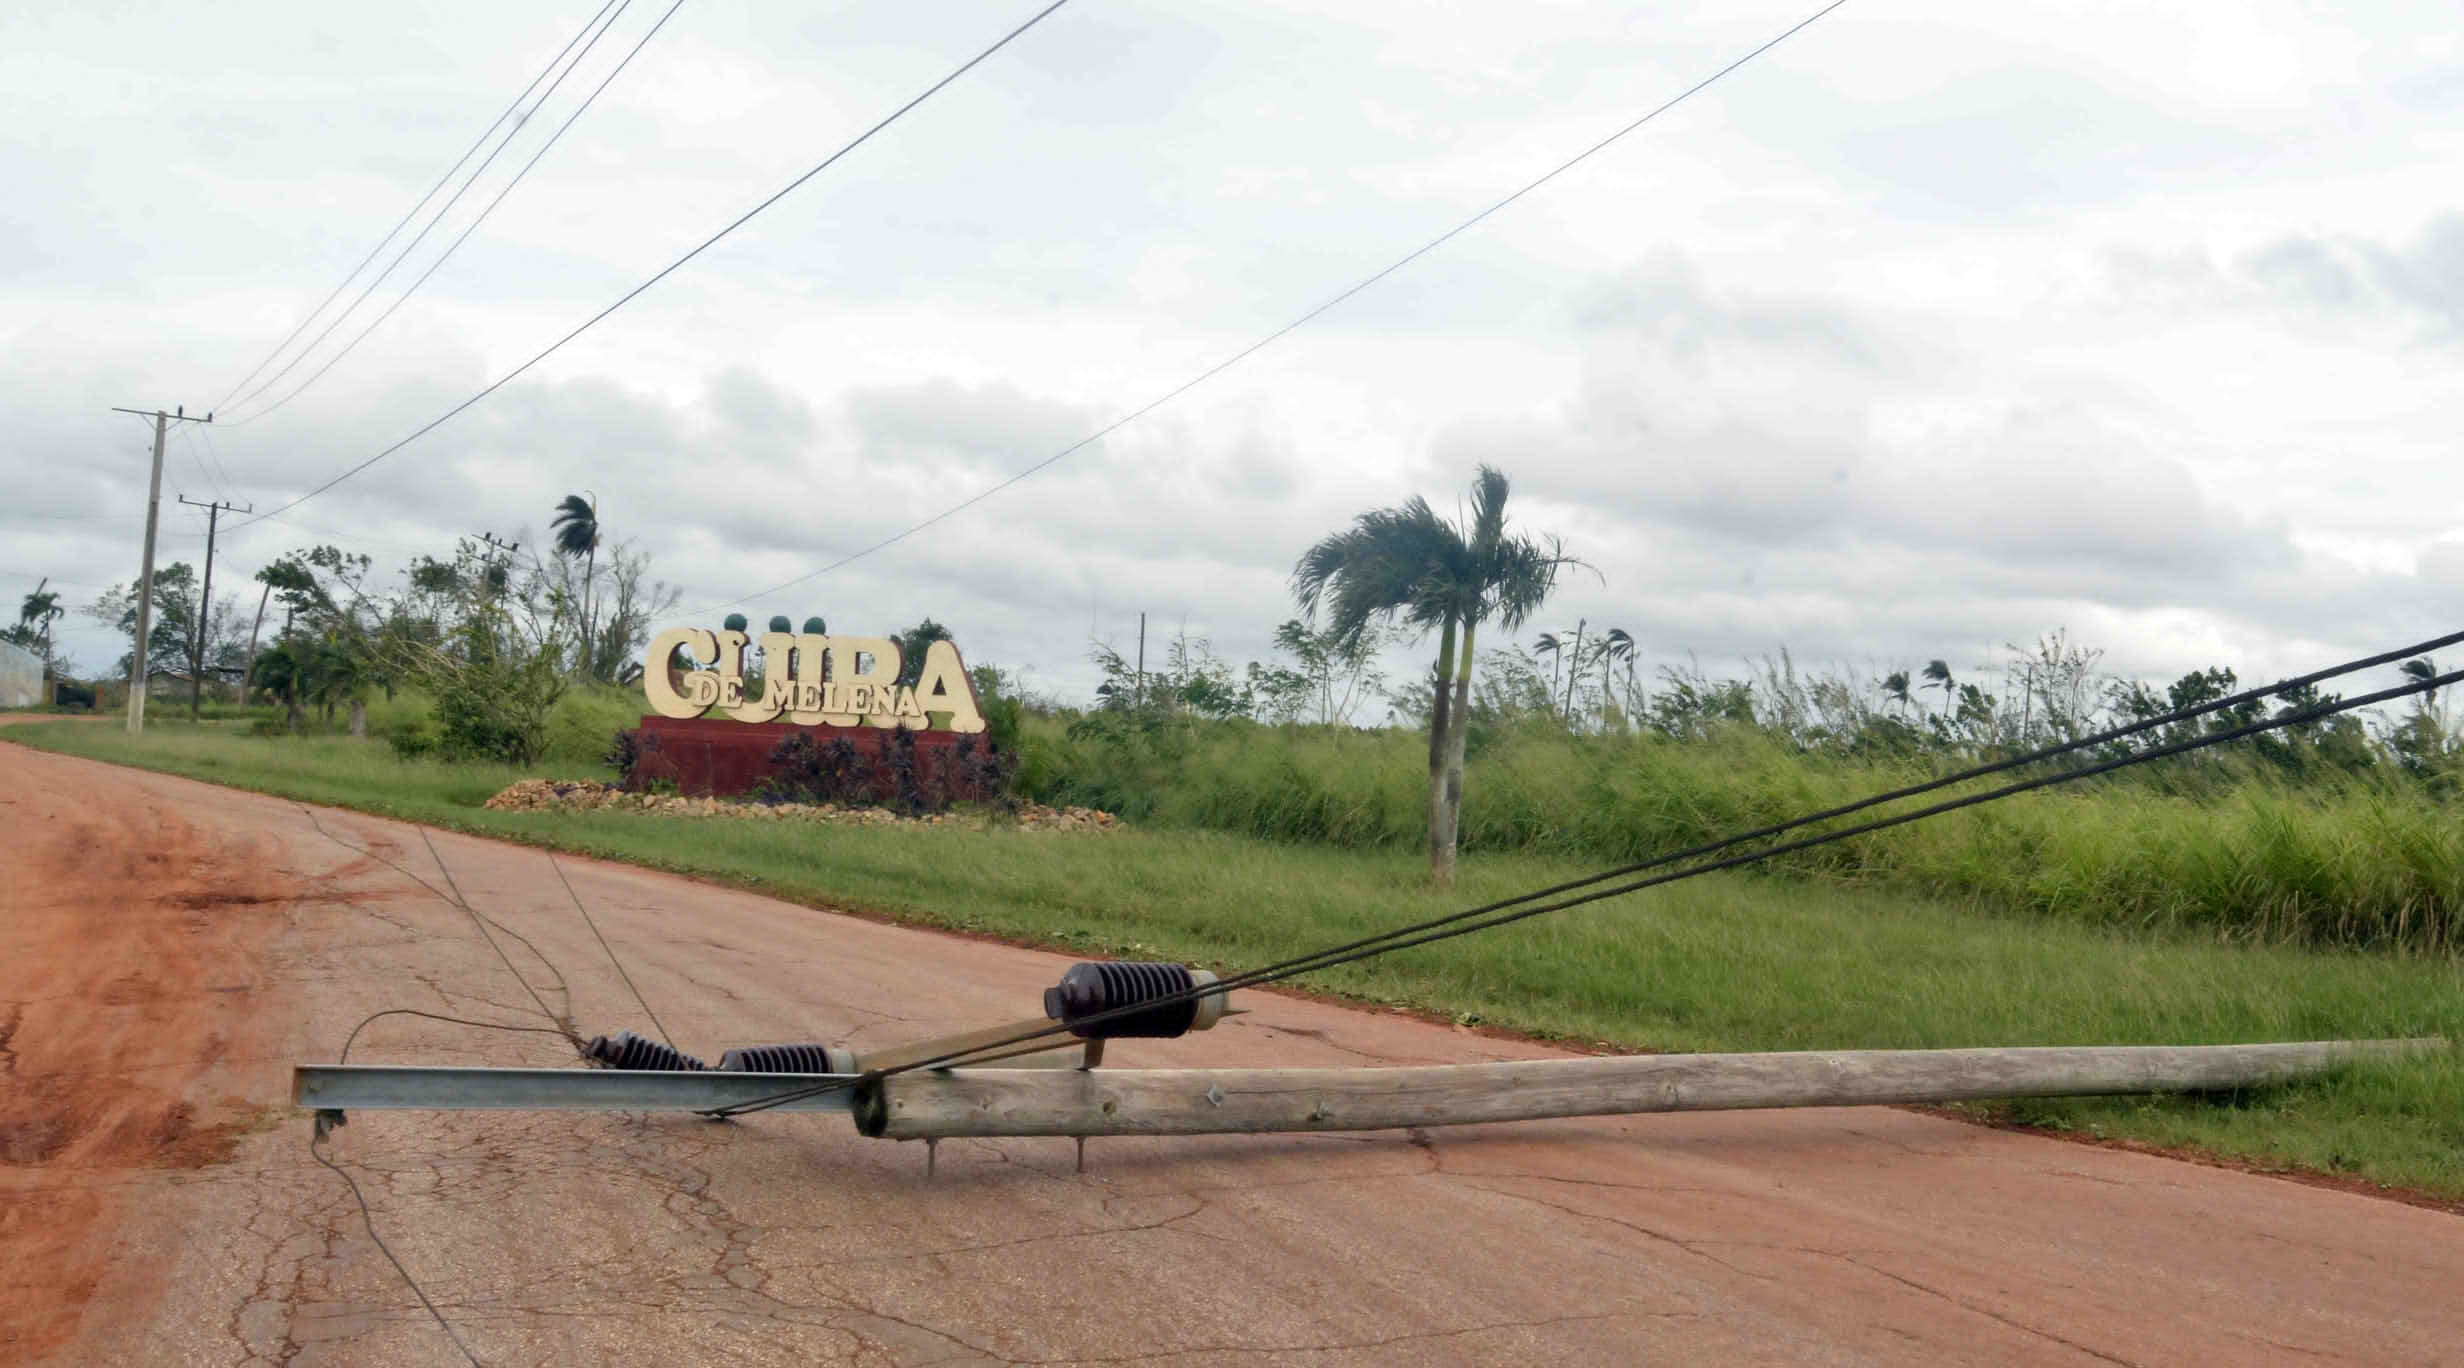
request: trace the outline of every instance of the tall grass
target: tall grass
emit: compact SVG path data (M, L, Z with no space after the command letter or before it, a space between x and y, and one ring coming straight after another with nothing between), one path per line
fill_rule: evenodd
M2117 779L2034 793L1785 857L1780 872L1826 882L1981 901L2000 908L2124 927L2197 931L2232 940L2326 944L2449 954L2464 947L2464 813L2433 791L2400 777L2320 777L2295 786L2253 766L2202 758L2155 762L2172 768L2153 780ZM1577 736L1531 727L1498 734L1471 764L1460 839L1469 854L1518 852L1614 863L1638 861L1932 776L1919 762L1885 763L1807 754L1746 728L1701 741ZM1128 740L1074 738L1057 723L1035 722L1024 737L1021 781L1031 798L1101 805L1150 823L1357 849L1410 849L1426 839L1426 742L1409 734L1227 725Z

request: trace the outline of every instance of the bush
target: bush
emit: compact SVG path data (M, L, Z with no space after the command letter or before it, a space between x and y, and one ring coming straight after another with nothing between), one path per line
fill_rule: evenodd
M636 726L645 709L639 692L602 685L574 687L557 700L545 719L541 759L554 766L592 766L610 761L609 736L617 730Z
M423 719L398 726L386 733L386 738L395 755L405 761L435 754L440 748L441 739L435 728Z
M756 801L826 803L850 806L884 805L909 814L946 810L959 800L981 796L1006 804L1011 770L1008 754L974 736L959 737L947 761L927 762L913 730L897 729L884 734L878 755L867 755L843 736L818 744L803 733L787 735L768 757L774 772L755 790Z

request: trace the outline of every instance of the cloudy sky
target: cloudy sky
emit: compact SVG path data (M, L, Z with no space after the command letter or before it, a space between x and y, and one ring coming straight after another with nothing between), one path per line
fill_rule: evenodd
M1088 640L1186 628L1236 660L1266 654L1295 555L1357 511L1419 493L1449 504L1483 460L1515 478L1514 517L1593 563L1531 628L1622 625L1660 662L1694 655L1717 670L1774 650L1854 667L1993 662L2004 643L2064 627L2131 674L2223 663L2266 677L2454 628L2464 590L2464 42L2444 5L1852 2L1731 78L1245 363L1011 490L844 569L741 605L864 631L941 618L969 652L1066 694L1089 687ZM695 621L920 521L1077 441L1278 327L1804 17L1810 4L1351 5L1079 0L518 381L331 492L224 538L218 583L320 540L369 552L385 573L482 529L535 542L557 497L594 491L608 534L649 551ZM277 506L394 442L538 351L1039 8L1035 0L778 5L688 0L424 287L299 398L267 412L416 279L668 7L634 0L427 239L324 344L254 401L230 395L592 15L590 6L34 5L0 13L0 593L8 604L47 574L79 603L137 570L149 432L113 405L219 408L215 429L175 432L165 468L164 559L197 559L203 528L173 493ZM123 646L76 617L62 640L91 669Z

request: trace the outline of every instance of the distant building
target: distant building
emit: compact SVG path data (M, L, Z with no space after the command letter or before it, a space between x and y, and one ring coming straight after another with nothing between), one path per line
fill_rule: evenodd
M44 666L37 656L13 644L0 642L0 708L30 707L48 702Z

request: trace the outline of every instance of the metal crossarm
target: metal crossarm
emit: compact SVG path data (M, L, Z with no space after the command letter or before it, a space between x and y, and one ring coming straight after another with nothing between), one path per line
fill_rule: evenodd
M850 1075L751 1072L314 1065L294 1067L293 1101L301 1107L321 1110L419 1109L428 1110L517 1110L708 1111L851 1079ZM819 1092L779 1106L780 1111L849 1112L851 1093L843 1088Z

